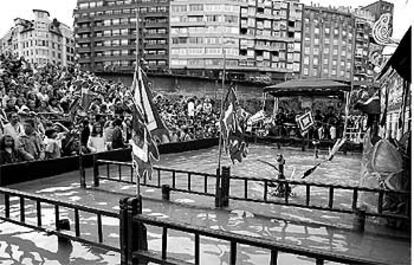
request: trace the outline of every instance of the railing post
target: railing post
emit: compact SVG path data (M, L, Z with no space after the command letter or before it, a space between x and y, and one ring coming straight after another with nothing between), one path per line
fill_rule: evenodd
M97 156L95 153L93 156L93 177L94 181L93 183L94 187L99 187L99 165L97 161Z
M162 185L162 189L161 187L162 193L162 199L168 201L170 200L170 190L171 190L169 185Z
M354 229L359 232L364 232L365 226L365 218L366 220L365 208L360 207L362 208L357 208L355 213L356 215L353 224Z
M83 155L81 154L79 154L79 164L80 180L80 187L82 188L86 188L86 179L84 166L83 161Z
M228 207L229 205L229 199L230 181L230 167L222 167L222 171L221 180L222 178L221 184L222 182L221 191L222 195L221 196L221 207Z
M126 233L127 247L127 263L125 264L132 265L136 264L141 265L147 264L147 261L143 260L138 260L133 258L133 253L138 250L148 251L147 235L147 231L145 225L141 222L134 222L133 218L138 214L142 214L142 198L139 194L138 197L132 197L127 199L126 212L126 222L127 229Z
M221 208L221 177L220 168L217 168L216 171L216 184L215 201L215 207L219 208L220 206Z
M70 220L68 219L62 219L61 221L60 219L56 225L56 227L57 231L66 230L66 231L70 231ZM66 244L71 243L71 241L70 239L59 236L58 237L58 243L61 244Z
M121 261L121 265L127 265L128 263L128 240L127 234L128 236L127 216L128 218L127 211L127 202L128 198L122 198L124 199L120 199L119 203L120 211L120 226L119 224L120 229L119 233L120 237L120 243Z

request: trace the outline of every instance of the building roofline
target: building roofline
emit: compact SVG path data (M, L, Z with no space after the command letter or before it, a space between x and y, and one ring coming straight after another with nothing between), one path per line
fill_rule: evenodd
M393 6L394 6L394 4L390 2L382 0L378 0L374 2L363 7L361 8L368 8L372 6L373 6L379 2L389 4Z
M311 9L315 11L320 11L333 13L338 14L349 16L350 16L351 18L352 14L351 12L344 12L339 10L335 8L331 8L322 6L314 6L304 5L304 8L307 9Z
M31 11L36 12L40 12L47 13L50 18L50 13L48 11L41 9L34 9Z

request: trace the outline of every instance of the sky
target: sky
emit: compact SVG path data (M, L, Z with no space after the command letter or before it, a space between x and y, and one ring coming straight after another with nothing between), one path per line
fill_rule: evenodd
M43 9L49 11L52 18L56 18L60 21L72 27L73 23L72 13L76 5L77 0L9 0L7 1L3 0L2 6L0 10L0 38L12 27L14 19L18 17L31 20L33 17L32 9ZM387 0L390 2L394 3L394 27L393 38L400 39L414 20L414 0ZM343 3L354 8L367 5L376 1L374 0L348 0L344 1L332 0L301 0L302 3L309 5L311 2L318 3L322 6L337 6ZM201 3L204 0L200 0Z

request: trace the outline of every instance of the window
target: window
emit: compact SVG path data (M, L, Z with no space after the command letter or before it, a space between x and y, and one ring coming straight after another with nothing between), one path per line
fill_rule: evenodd
M185 5L175 5L173 6L172 7L172 12L186 12L187 10L187 6Z
M189 10L192 11L203 11L203 5L201 4L190 4L189 6Z

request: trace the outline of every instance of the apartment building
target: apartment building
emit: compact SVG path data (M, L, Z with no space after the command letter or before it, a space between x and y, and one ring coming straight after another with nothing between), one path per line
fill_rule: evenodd
M66 66L75 63L74 50L74 42L72 30L66 25L60 22L56 19L51 19L49 12L44 10L33 9L34 19L28 20L29 19L15 18L14 25L3 37L0 42L2 52L10 52L19 56L24 56L28 62L34 64L59 63Z
M304 20L302 50L303 57L302 64L302 78L323 78L350 81L351 79L353 63L353 56L355 48L355 18L351 13L340 11L336 9L316 6L305 6L304 11Z
M136 10L139 9L139 54L144 60L150 71L165 71L168 69L169 19L169 0L137 0L138 2L131 0L79 0L74 13L75 22L74 27L77 54L79 54L79 63L82 69L96 72L103 71L124 71L131 72L135 69L136 47L136 28L137 23L136 14Z

